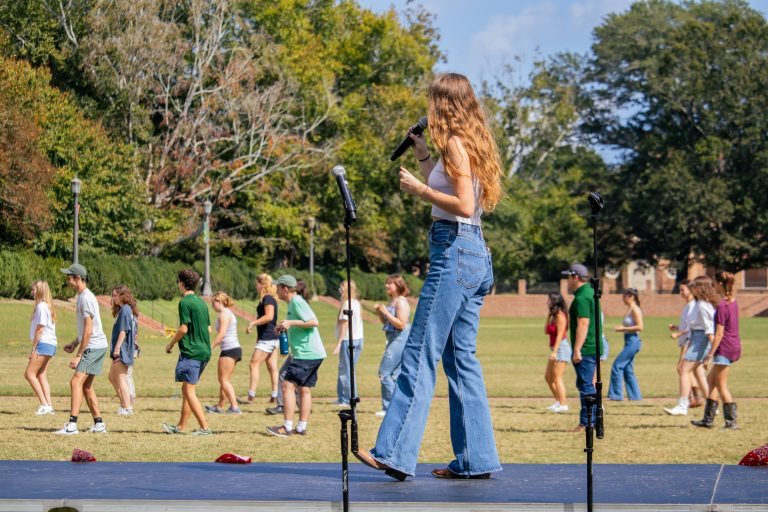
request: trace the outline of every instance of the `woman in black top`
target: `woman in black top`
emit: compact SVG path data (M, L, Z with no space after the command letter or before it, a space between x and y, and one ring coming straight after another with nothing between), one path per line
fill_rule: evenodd
M278 312L278 306L276 298L276 287L273 283L270 275L263 273L256 278L256 288L260 297L260 301L257 307L257 319L249 324L246 331L249 335L255 325L257 329L257 343L250 361L250 385L247 400L240 400L241 403L252 403L255 398L259 377L259 367L262 362L266 361L267 368L270 376L272 391L269 403L277 402L278 390L278 367L277 363L278 355L278 335L275 330Z

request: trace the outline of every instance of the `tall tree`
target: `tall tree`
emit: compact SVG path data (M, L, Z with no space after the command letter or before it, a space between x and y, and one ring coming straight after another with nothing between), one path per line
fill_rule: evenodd
M685 265L690 255L704 258L708 264L735 270L768 264L768 199L764 192L768 183L768 140L765 121L768 109L768 26L764 17L740 0L681 2L653 0L635 3L626 13L610 15L595 31L592 61L584 90L592 102L591 116L584 129L600 143L615 146L623 156L620 177L628 214L626 229L633 243L627 248L635 256L651 261L664 256Z

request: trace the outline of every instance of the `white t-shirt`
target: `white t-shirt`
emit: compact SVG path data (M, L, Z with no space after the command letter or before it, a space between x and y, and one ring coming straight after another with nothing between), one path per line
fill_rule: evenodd
M361 306L358 300L354 299L352 301L352 333L355 340L362 339L364 338L363 331L363 323ZM348 321L348 316L342 311L348 307L348 303L345 299L341 305L341 310L338 319ZM339 328L337 323L336 336L338 340Z
M220 320L222 316L229 317L230 320L226 331L221 343L221 350L224 351L240 347L237 331L237 319L234 313L233 313L227 308L223 308L219 316L216 321L215 326L216 332L218 333L220 326Z
M77 324L77 336L79 341L82 342L86 315L93 319L92 326L92 331L87 348L96 349L108 348L108 340L103 330L98 302L95 296L89 289L85 289L77 298L76 314Z
M700 301L694 301L695 305L688 319L688 326L691 331L699 330L703 330L706 335L713 335L715 330L714 325L714 316L715 310L711 303L704 300Z
M57 340L55 330L55 325L49 308L47 303L41 301L36 306L31 323L29 336L31 341L34 341L36 331L38 325L43 325L43 331L39 343L43 343L55 346L57 345Z
M680 332L688 330L688 332L678 337L678 346L681 347L685 345L690 338L690 330L689 322L692 315L694 311L695 304L695 300L690 300L692 301L687 302L681 314L679 323L678 328Z

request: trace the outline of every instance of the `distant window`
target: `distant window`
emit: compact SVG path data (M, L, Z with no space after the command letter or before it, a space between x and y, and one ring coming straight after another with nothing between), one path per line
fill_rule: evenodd
M768 288L768 269L764 268L762 269L752 269L744 271L744 288Z

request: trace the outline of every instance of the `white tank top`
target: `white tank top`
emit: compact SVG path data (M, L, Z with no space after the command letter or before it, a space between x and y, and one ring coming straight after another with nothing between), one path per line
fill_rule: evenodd
M433 204L431 215L436 218L459 222L477 226L481 225L481 218L483 211L480 205L480 200L481 192L479 180L473 176L472 181L475 194L475 209L472 217L462 217L449 213ZM431 188L437 191L450 195L456 195L453 187L447 178L442 158L440 158L429 175L427 184Z
M224 308L219 316L227 316L231 318L221 344L221 351L229 350L240 347L237 331L237 318L228 308ZM217 318L215 327L218 334L220 324L220 319Z

